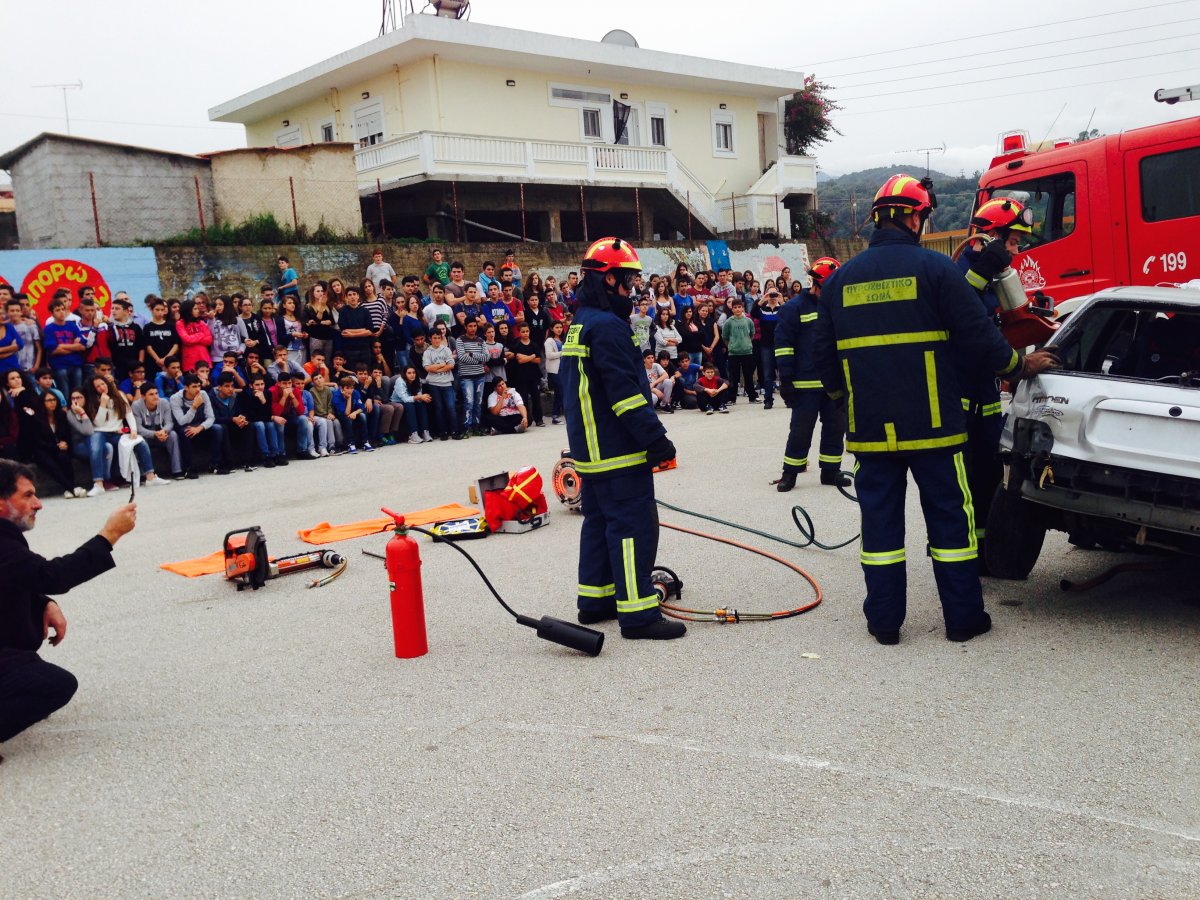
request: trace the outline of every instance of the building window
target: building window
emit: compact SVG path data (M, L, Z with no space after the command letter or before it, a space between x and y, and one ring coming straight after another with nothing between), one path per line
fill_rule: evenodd
M551 105L564 106L576 105L581 103L596 104L607 106L611 103L612 98L611 93L563 86L551 86Z
M382 142L384 138L383 108L381 102L372 102L356 108L354 112L354 138L360 147L368 147Z
M601 113L600 109L585 108L582 111L583 131L583 135L586 140L602 140L602 124Z
M716 124L716 149L720 151L733 152L733 137L732 124L721 122Z
M666 131L665 118L658 116L650 116L650 141L652 146L666 147Z
M733 113L726 110L711 110L713 156L721 157L737 157L737 146L735 142L736 121Z
M299 147L302 143L302 135L300 127L296 126L283 130L277 132L275 136L275 145L278 147Z
M320 140L323 142L335 142L335 133L333 123L323 123L320 127Z

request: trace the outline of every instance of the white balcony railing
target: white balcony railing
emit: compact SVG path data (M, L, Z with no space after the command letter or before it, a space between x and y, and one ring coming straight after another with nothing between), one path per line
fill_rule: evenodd
M671 191L678 200L689 205L693 215L714 232L760 228L772 230L788 221L779 204L782 195L798 190L815 191L815 160L807 157L784 157L743 195L717 197L675 155L665 148L540 141L433 132L420 132L357 150L354 158L362 187L375 186L376 180L399 181L409 178L467 176L505 178L533 181L576 181L589 184L658 186Z

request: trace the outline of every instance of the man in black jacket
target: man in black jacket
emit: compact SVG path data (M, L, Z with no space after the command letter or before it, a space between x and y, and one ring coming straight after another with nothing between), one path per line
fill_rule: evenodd
M0 743L8 740L67 704L78 686L72 673L42 660L36 652L53 629L50 645L55 647L65 638L67 622L57 603L46 594L63 594L113 567L112 549L116 542L136 526L136 504L130 503L112 513L99 533L70 554L49 561L30 551L23 533L32 529L42 505L37 496L33 473L30 468L0 459L0 583L5 587L0 597Z

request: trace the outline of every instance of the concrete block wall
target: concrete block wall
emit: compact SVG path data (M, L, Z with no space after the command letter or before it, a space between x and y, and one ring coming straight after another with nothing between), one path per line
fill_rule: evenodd
M263 280L274 282L278 275L276 257L286 255L299 274L302 285L335 277L361 279L371 261L372 245L310 245L302 246L220 247L156 247L160 283L164 297L182 297L187 290L220 293L240 291L256 297ZM569 271L577 271L587 245L582 243L450 243L441 245L447 261L460 260L465 264L467 280L474 281L488 258L500 265L507 249L512 248L524 273L535 270L564 280ZM733 269L750 269L759 274L775 274L785 264L800 278L805 261L840 250L839 260L853 255L850 246L788 242L732 241L727 244ZM677 262L686 261L692 271L710 266L709 249L705 241L638 244L647 273L673 272ZM421 275L429 263L432 244L383 244L385 258L402 278L406 274Z
M50 139L35 148L14 165L13 178L19 212L18 225L22 248L97 247L95 218L99 218L100 244L127 244L175 236L200 225L195 176L200 177L200 198L208 224L213 223L212 178L207 160L142 151L138 149ZM95 188L96 206L93 211L90 171Z

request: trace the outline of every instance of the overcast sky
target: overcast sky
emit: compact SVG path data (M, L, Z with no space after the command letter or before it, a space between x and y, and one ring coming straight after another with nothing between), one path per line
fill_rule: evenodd
M818 150L821 167L831 174L900 162L923 168L924 154L895 151L947 146L931 158L932 167L956 174L986 167L1002 130L1026 128L1034 139L1077 134L1090 122L1105 133L1200 114L1200 102L1169 107L1152 101L1155 88L1200 84L1200 0L1070 0L973 4L940 0L901 4L879 0L851 0L813 7L790 0L759 0L751 3L621 0L585 4L561 0L474 0L471 21L597 40L611 27L628 30L647 48L812 72L835 87L846 108L835 117L841 135ZM3 52L0 67L0 152L45 131L65 131L62 91L34 85L83 82L83 89L67 91L73 134L188 152L245 146L242 127L208 122L207 108L377 36L381 0L288 0L210 0L190 4L124 0L101 3L64 0L56 6L21 0L0 0Z

